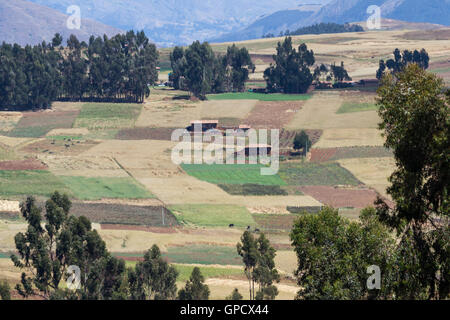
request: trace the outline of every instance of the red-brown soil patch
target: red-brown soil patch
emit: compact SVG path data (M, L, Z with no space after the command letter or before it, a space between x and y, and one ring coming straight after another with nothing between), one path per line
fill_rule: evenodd
M290 231L297 216L292 214L253 214L253 218L258 225L258 229L259 228L264 231L277 230Z
M252 127L257 129L261 128L268 129L280 129L284 127L295 115L297 111L301 109L305 101L259 101L256 105L245 120L244 122Z
M299 188L304 194L309 195L316 199L324 204L329 205L336 208L348 207L359 208L363 208L369 206L373 204L377 197L377 193L370 189L355 189L337 188L329 186L303 186Z
M27 159L25 160L18 160L4 161L0 161L0 170L45 170L49 168L45 165L45 164L38 160L34 159Z
M311 162L323 162L327 161L333 157L336 154L337 148L324 148L320 149L311 149Z
M170 141L172 133L176 128L153 128L141 127L139 128L133 128L120 130L116 136L116 139L125 140L166 140Z
M125 230L138 231L142 231L156 233L177 233L176 229L175 228L167 227L151 227L147 226L131 225L109 224L101 224L101 228L104 230Z

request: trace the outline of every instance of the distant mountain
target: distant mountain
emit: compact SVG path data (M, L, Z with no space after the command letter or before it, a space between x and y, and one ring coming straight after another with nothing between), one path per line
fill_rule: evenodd
M81 30L71 30L67 28L66 24L68 16L53 9L35 4L31 2L22 0L0 0L0 42L17 43L23 45L40 43L44 40L48 42L53 38L54 34L59 32L66 41L71 34L74 34L81 40L87 41L91 34L102 36L106 33L109 37L123 31L119 29L112 27L87 19L81 20Z
M308 19L305 23L326 22L331 22L342 23L347 22L362 21L368 18L367 8L371 5L378 5L381 9L381 14L383 18L413 22L431 23L445 25L450 25L450 0L429 0L425 1L421 0L334 0Z
M241 30L218 37L210 39L213 42L219 42L238 41L259 38L263 35L271 33L277 36L280 32L284 32L292 26L303 20L308 18L322 7L319 5L310 5L295 9L279 11L258 20L247 27Z
M125 30L133 29L138 30L144 30L147 36L161 46L170 46L182 44L188 44L195 40L202 40L215 38L223 34L232 32L249 25L259 18L277 11L296 7L300 4L311 3L326 3L332 1L330 0L236 0L30 0L36 3L53 8L64 13L70 5L78 5L81 9L82 17L89 18L114 27Z
M308 11L307 7L295 10L281 10L270 15L259 19L243 29L215 38L219 42L244 40L258 38L268 33L272 33L277 36L280 31L284 31L288 29L292 31L299 28L323 22L346 23L366 21L370 14L367 13L367 8L372 5L378 5L381 10L381 17L387 21L399 20L411 23L428 23L426 26L431 28L431 24L446 25L450 25L450 0L429 0L425 1L421 0L333 0L327 4ZM399 27L402 23L397 24Z

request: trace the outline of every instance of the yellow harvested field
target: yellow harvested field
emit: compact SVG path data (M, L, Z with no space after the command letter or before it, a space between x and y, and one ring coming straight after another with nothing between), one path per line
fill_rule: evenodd
M313 147L320 148L332 148L339 147L362 146L382 146L384 143L384 139L381 135L381 131L377 129L356 128L348 129L325 129L320 139Z
M339 164L351 172L358 179L375 190L383 196L390 199L386 192L386 189L389 184L388 179L395 169L395 160L391 157L383 157L381 158L372 158L344 159L338 160Z
M377 128L380 121L379 117L376 111L371 111L359 112L336 114L336 113L342 104L343 98L338 91L316 91L311 98L303 105L302 109L297 112L294 117L284 128L292 130L305 129L323 129L346 128Z
M40 155L39 158L42 161L48 166L50 171L57 175L66 176L102 177L127 177L128 175L125 171L120 168L115 161L108 157L93 156L89 157L80 157L68 156L64 157L60 156L54 156Z
M187 100L173 100L171 95L159 94L156 101L154 96L144 104L142 111L136 122L136 127L163 127L184 128L188 126L192 120L198 120L206 118L237 118L242 119L246 117L256 104L257 100L229 100L203 101L195 102Z
M298 266L296 253L292 250L278 250L276 253L275 261L277 269L281 270L284 273L293 276L295 271L296 270Z
M175 229L176 233L159 233L130 230L99 230L99 234L106 243L108 250L112 252L143 252L147 250L154 244L158 245L162 251L167 251L168 246L172 246L192 244L217 245L235 247L242 234L242 230L234 229L227 229L215 228L211 229L199 228L195 229L189 228ZM128 239L126 249L122 246L124 238Z
M11 131L16 125L22 117L22 113L20 112L12 112L2 111L4 112L0 112L0 131L7 132Z
M139 116L135 124L136 127L167 127L184 128L188 126L191 120L196 120L201 118L201 108L199 103L197 103L185 100L173 100L161 101L162 96L158 94L160 100L158 101L151 100L145 103ZM171 97L167 97L168 100Z
M89 134L89 130L86 128L62 128L60 129L54 129L50 131L45 135L47 136L80 136Z
M234 196L230 195L216 185L205 182L184 174L167 178L142 178L135 176L136 179L144 185L163 202L170 205L177 204L233 204L245 206L251 208L251 212L257 212L286 213L286 206L319 206L322 204L310 196Z
M12 201L4 200L0 200L0 212L20 212L20 205L19 201Z
M204 281L209 287L211 292L210 299L223 299L230 294L236 287L245 299L249 299L249 286L248 281L244 280L227 279L213 278L209 278ZM293 300L296 294L299 289L297 286L278 283L274 284L278 289L279 293L276 298L276 300Z
M136 179L150 190L155 195L166 204L204 204L233 203L230 195L217 186L184 174L178 176L163 178L153 177L155 178L140 178L139 176L135 176Z
M246 117L250 112L254 108L258 101L256 100L214 100L210 101L200 102L201 112L201 118L213 118L217 119L222 118L237 118L242 119Z
M9 147L17 147L20 145L25 144L28 142L34 141L33 140L33 138L21 138L11 137L1 136L0 134L0 143L5 145Z

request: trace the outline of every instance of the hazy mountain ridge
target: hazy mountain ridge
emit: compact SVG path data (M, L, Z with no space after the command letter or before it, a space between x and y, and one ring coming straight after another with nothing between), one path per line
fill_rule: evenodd
M385 19L398 20L415 23L425 23L443 25L450 25L450 0L430 0L426 1L412 0L334 0L314 11L299 12L297 21L291 21L292 13L285 10L276 12L269 16L259 19L249 26L241 30L213 39L219 41L234 41L258 38L265 34L270 33L278 35L280 31L284 31L288 29L292 31L302 27L324 22L344 23L348 23L367 20L370 15L367 11L367 8L372 5L378 5L381 10L381 16ZM279 21L279 26L274 25L274 21Z
M68 16L52 9L22 0L0 0L0 42L14 43L18 43L22 45L31 44L36 44L45 41L50 42L56 32L60 32L65 40L73 33L81 40L87 41L92 33L98 37L106 33L109 37L123 31L119 29L109 26L87 19L82 20L80 30L69 30L66 25Z
M295 7L301 3L327 2L331 0L287 0L279 1L261 0L257 1L251 0L132 0L126 1L122 0L29 0L52 8L64 13L71 4L80 6L82 16L125 30L133 29L137 30L142 29L146 32L147 36L158 44L164 46L171 46L177 44L187 44L197 39L203 40L236 30L248 25L262 16L267 15L279 10Z

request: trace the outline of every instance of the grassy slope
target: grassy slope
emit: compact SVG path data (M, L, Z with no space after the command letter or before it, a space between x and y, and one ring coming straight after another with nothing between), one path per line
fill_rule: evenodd
M263 166L259 164L252 165L248 164L236 164L230 165L212 164L214 165L202 164L198 165L194 164L182 164L182 168L190 175L207 182L221 184L249 184L272 185L285 185L285 183L278 175L262 176L260 170Z
M290 185L358 185L360 182L347 170L343 168L336 163L317 164L313 163L283 163L281 166L279 175Z
M228 227L229 224L233 224L237 227L246 227L254 224L254 220L248 210L244 207L236 205L219 205L197 204L199 205L191 204L187 204L185 205L176 205L169 208L172 212L174 212L179 222L187 224L191 224L210 227L222 227L220 226Z
M105 177L101 178L95 177L95 178L64 176L61 178L68 188L70 188L78 199L85 200L95 200L105 198L122 198L131 199L150 198L154 198L154 196L130 178Z
M75 123L75 127L85 127L98 129L113 128L120 128L132 126L139 115L142 107L142 104L123 104L101 103L88 103L84 104L78 117Z
M0 195L5 196L24 196L29 195L50 196L53 192L57 190L62 193L72 194L70 190L60 179L49 172L44 170L18 170L16 171L0 171Z
M378 110L378 106L372 103L364 103L348 102L344 102L341 106L336 113L338 114L354 112L360 112L365 111Z

